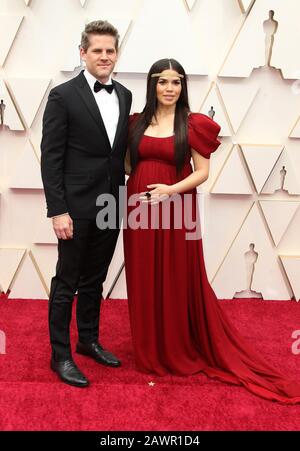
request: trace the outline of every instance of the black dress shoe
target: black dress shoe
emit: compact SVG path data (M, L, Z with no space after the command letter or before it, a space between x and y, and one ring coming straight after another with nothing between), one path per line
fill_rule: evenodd
M105 365L113 367L119 367L122 363L111 353L103 349L100 344L96 342L94 343L85 344L78 342L76 349L76 352L80 354L92 357L96 362Z
M81 372L72 359L61 361L55 361L52 357L51 362L51 369L56 372L62 381L70 385L78 387L86 387L89 385L89 381L86 378Z

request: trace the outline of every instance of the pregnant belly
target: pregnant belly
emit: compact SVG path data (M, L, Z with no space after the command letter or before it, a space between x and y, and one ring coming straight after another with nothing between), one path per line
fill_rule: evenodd
M185 166L179 178L177 176L176 172L176 168L173 164L166 162L158 160L141 160L129 178L127 183L128 193L129 195L145 191L148 191L147 185L152 184L165 184L169 185L174 184L181 180L189 175L192 171L190 164L186 165Z

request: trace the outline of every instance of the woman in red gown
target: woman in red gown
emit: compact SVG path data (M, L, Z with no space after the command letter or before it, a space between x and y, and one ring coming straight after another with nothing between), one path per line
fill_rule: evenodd
M201 371L210 377L216 377L224 382L243 385L252 392L267 399L287 403L300 403L300 385L273 369L247 342L229 321L219 305L215 294L208 281L204 262L201 237L187 239L188 228L183 223L181 227L175 226L175 207L170 209L170 228L153 227L151 218L158 217L161 221L163 205L175 195L183 198L186 193L192 197L192 207L184 206L183 210L193 214L193 220L198 212L196 187L208 178L210 154L216 150L220 143L217 139L220 127L206 115L189 112L186 75L181 65L175 60L163 59L153 64L148 75L146 106L141 114L134 114L131 118L127 171L130 175L127 184L127 197L138 196L149 213L148 223L140 227L130 224L130 216L138 204L131 202L127 208L127 223L124 227L124 251L130 320L135 358L138 370L160 376L168 374L187 376ZM192 156L194 172L190 163ZM141 220L141 214L134 217Z

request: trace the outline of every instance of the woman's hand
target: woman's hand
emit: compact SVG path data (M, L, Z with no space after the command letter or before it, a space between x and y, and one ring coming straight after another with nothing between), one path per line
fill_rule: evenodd
M160 184L152 184L147 186L149 189L150 196L148 195L147 197L146 192L141 193L140 200L141 198L142 202L146 202L150 204L156 204L169 198L174 193L172 185Z

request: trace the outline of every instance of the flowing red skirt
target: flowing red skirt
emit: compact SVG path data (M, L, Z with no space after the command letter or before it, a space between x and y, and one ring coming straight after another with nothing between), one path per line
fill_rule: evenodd
M221 308L215 294L208 281L203 256L202 239L186 240L186 228L175 229L171 217L171 227L167 229L134 229L129 227L124 229L124 245L126 274L129 308L134 354L138 370L160 376L168 374L187 376L200 372L228 383L242 385L260 397L288 404L300 403L300 384L281 374L265 361L264 357L254 350L243 336L231 323ZM128 197L133 194L147 191L147 184L154 183L172 184L176 182L176 173L174 166L162 161L146 160L140 162L127 183ZM193 195L193 212L197 207L196 190ZM191 166L187 165L184 176L191 172ZM134 207L128 207L128 219Z

